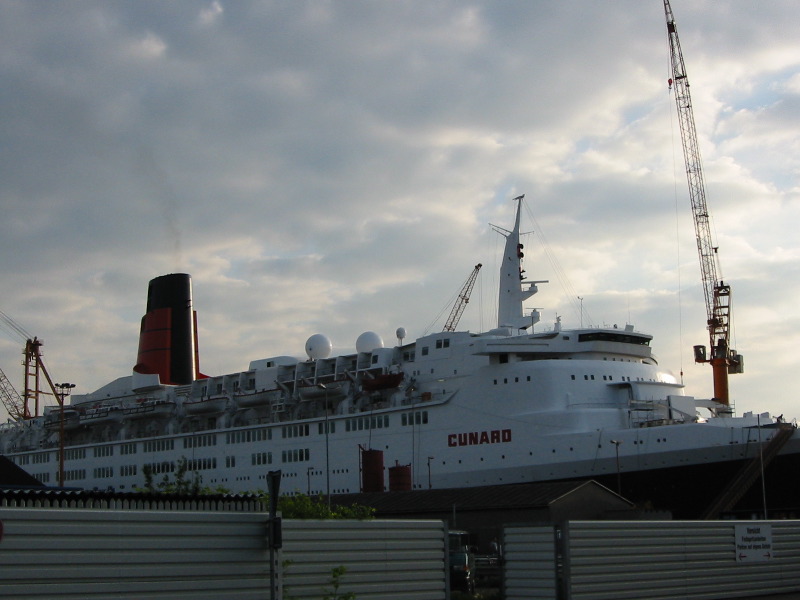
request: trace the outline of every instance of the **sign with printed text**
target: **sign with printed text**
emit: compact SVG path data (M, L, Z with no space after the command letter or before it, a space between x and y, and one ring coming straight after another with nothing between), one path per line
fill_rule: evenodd
M751 562L759 562L771 560L774 557L771 524L758 522L754 522L750 524L735 524L736 561L740 563Z

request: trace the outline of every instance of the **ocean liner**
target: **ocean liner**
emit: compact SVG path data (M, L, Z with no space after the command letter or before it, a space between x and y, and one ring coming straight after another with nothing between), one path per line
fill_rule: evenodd
M594 479L636 501L677 511L709 501L730 478L784 430L779 453L768 469L771 499L784 504L794 501L786 469L796 472L800 435L767 413L736 416L728 405L687 395L677 377L659 365L651 350L652 337L630 326L562 328L560 321L538 332L539 311L524 311L523 304L543 282L526 279L520 237L520 196L512 229L494 227L506 239L500 268L497 327L482 333L444 330L406 343L404 329L398 328L396 347L385 347L379 335L367 331L356 340L356 353L331 357L332 342L320 333L307 339L305 359L282 356L253 360L243 372L208 377L199 372L196 326L188 274L171 274L153 279L149 285L146 313L142 320L137 362L132 373L85 395L74 395L62 410L55 406L39 417L1 426L0 451L47 485L58 485L62 434L64 485L89 489L133 490L145 483L145 472L170 476L181 461L205 484L243 493L266 488L266 472L281 469L285 493L325 494L495 485L574 479Z

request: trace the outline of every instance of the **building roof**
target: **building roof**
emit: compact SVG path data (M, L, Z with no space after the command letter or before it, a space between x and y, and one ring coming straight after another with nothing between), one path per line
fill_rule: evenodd
M331 503L339 505L360 504L374 508L377 514L430 513L451 511L454 506L461 512L473 510L498 510L547 508L562 498L571 494L578 493L582 490L606 493L624 503L632 504L596 481L577 481L548 482L476 487L346 494L332 496Z
M267 512L267 507L260 496L249 494L216 494L202 495L149 492L120 492L51 487L43 486L39 488L0 488L0 506L9 507L62 508L99 509L110 510L130 510L222 511L245 512Z
M5 488L41 488L46 487L41 482L27 472L5 456L0 455L0 489Z

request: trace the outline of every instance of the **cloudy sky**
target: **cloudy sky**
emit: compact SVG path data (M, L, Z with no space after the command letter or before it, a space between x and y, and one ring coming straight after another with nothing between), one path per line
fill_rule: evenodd
M2 279L0 310L44 342L45 360L54 380L74 382L82 394L131 371L150 278L172 272L192 273L200 333L201 369L210 375L238 371L254 359L283 354L302 356L305 339L319 331L331 337L337 352L351 351L360 332L374 329L390 344L399 325L413 337L441 329L456 294L477 262L485 265L460 328L483 331L494 325L497 258L503 241L488 223L510 226L514 196L525 193L526 269L531 278L551 280L526 306L542 309L541 332L560 316L565 326L631 324L656 336L653 345L661 364L683 375L690 394L711 396L711 369L692 361L691 345L707 342L702 291L674 103L666 82L670 75L662 0L420 1L102 1L0 0L0 244ZM673 1L689 76L722 275L733 287L734 345L745 356L746 372L730 381L736 410L800 416L795 388L800 330L798 313L800 194L800 13L794 0ZM21 338L4 331L0 335L0 368L22 389Z

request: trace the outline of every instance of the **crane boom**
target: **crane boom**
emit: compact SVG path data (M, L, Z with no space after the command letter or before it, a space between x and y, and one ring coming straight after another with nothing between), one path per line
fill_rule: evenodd
M0 397L10 417L15 421L21 421L32 418L27 406L20 396L3 371L0 368Z
M479 263L475 267L462 288L452 309L449 317L442 331L454 331L469 301L470 296L479 272L483 265Z
M706 357L705 346L695 346L695 361L711 363L714 381L714 396L721 404L730 405L727 375L742 372L742 357L730 349L729 340L731 313L731 287L719 279L718 248L713 243L710 227L710 220L706 200L704 179L687 74L674 18L669 0L664 0L664 4L671 59L671 72L670 87L674 89L686 170L704 293L710 344L710 357Z

